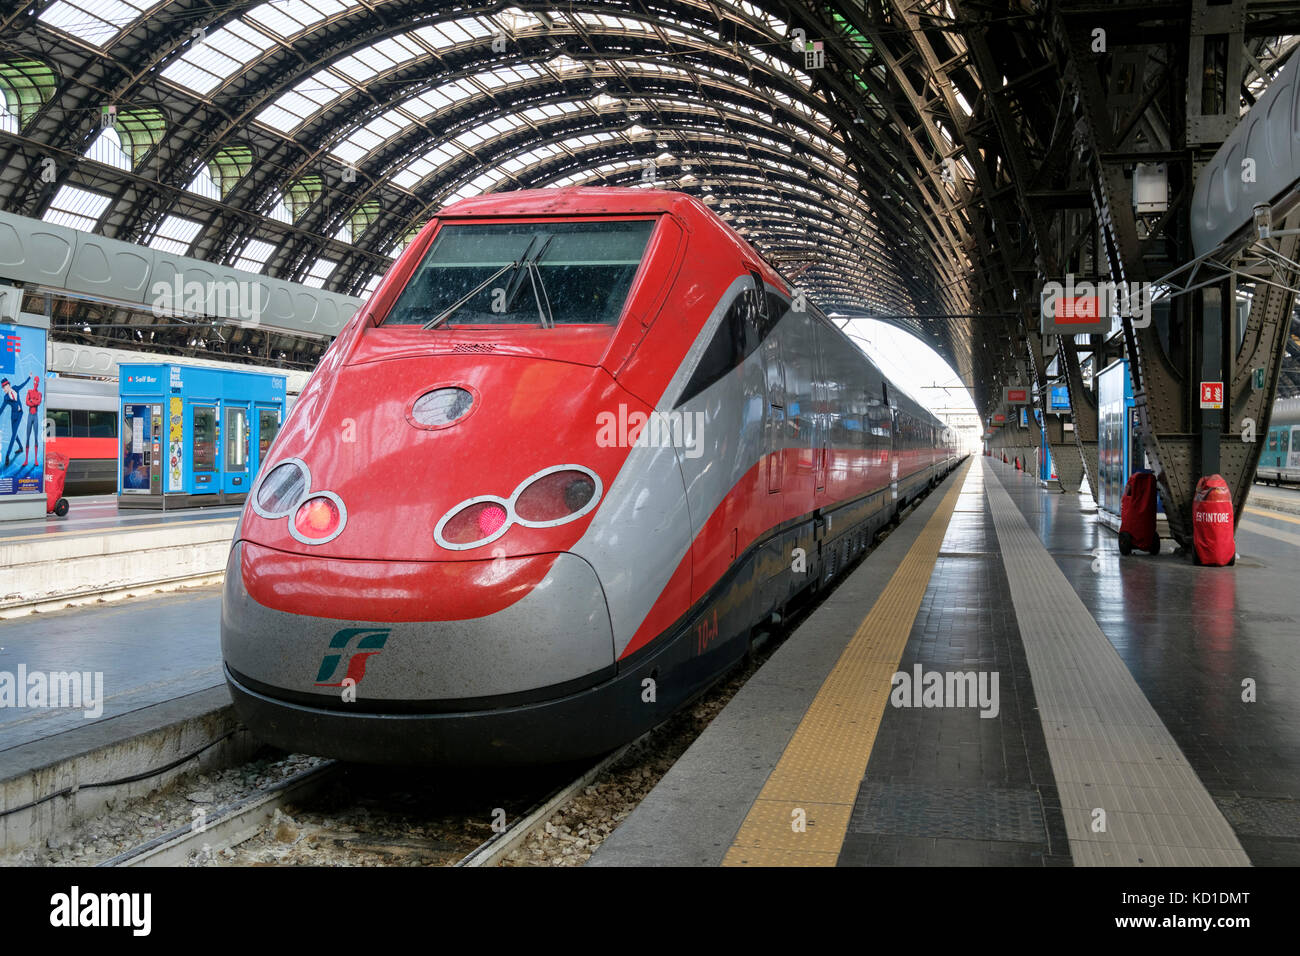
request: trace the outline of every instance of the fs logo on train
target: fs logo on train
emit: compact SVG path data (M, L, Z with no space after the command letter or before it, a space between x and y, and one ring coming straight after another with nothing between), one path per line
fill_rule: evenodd
M345 680L351 679L356 686L365 676L367 659L381 653L390 633L388 629L346 628L337 632L331 639L328 650L322 660L315 683L319 687L343 687ZM343 651L351 645L356 638L355 649L349 656L339 681L330 680L337 674L344 655Z

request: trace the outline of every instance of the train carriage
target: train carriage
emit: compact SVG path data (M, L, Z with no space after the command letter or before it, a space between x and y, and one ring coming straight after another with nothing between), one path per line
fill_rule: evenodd
M704 205L682 194L636 189L573 189L512 192L466 200L445 209L422 231L326 354L280 434L242 515L228 562L221 623L226 674L240 717L260 738L289 749L368 762L475 764L547 763L606 751L657 724L714 681L747 652L753 631L807 589L831 581L905 505L957 464L939 421L903 396L822 313L794 309L790 289L750 246Z
M1300 398L1278 399L1274 405L1268 430L1261 439L1263 443L1256 471L1256 479L1268 484L1300 481Z

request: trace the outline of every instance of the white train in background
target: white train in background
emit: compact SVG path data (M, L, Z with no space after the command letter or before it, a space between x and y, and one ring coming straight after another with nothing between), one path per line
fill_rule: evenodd
M1268 430L1261 438L1262 444L1256 472L1256 480L1280 485L1284 482L1300 482L1300 398L1279 399L1275 402Z

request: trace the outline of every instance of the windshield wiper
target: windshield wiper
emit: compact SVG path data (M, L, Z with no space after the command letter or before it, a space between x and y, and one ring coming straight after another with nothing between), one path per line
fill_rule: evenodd
M519 269L523 261L518 259L512 262L508 263L495 273L490 276L474 289L433 318L421 326L426 331L435 328L486 288L497 279L511 269Z
M541 275L539 267L535 261L528 262L530 280L532 281L535 298L537 303L542 328L554 328L555 324L552 310Z
M526 264L538 309L540 323L543 328L554 328L554 320L553 313L540 271L539 260L546 251L555 235L549 233L536 252L526 258ZM537 238L542 238L540 233Z

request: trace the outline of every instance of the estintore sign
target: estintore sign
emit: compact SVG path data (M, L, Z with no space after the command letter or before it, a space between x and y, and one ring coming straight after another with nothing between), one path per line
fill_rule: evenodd
M1202 382L1200 388L1200 408L1217 410L1223 408L1223 394L1224 388L1222 382Z

